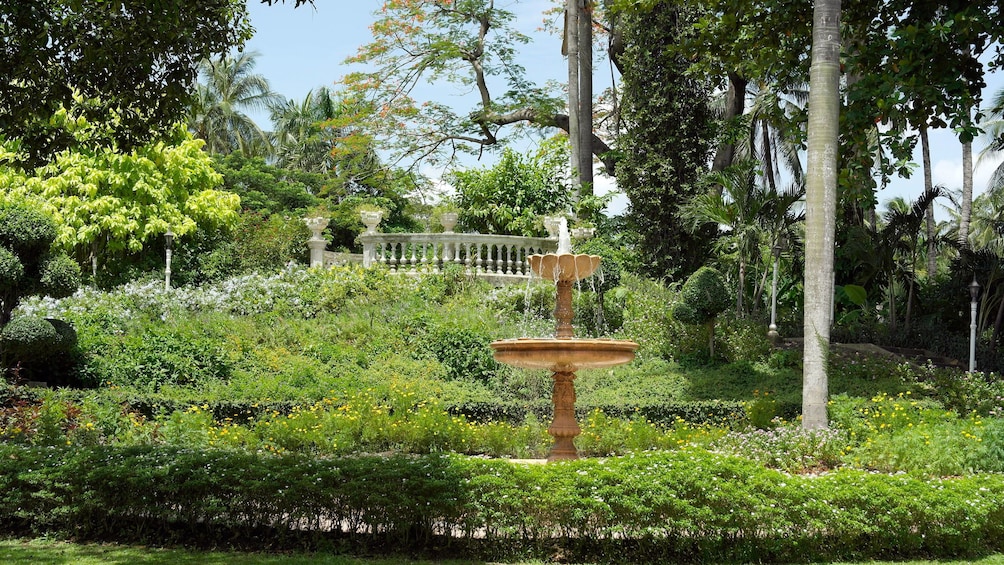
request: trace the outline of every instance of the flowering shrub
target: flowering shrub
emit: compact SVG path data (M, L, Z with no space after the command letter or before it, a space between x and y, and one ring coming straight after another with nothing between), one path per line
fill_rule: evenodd
M856 466L887 472L904 471L936 476L952 476L981 471L993 471L1004 467L1001 448L1000 426L995 423L988 434L985 418L974 413L962 418L931 400L915 400L909 392L894 396L881 393L869 399L852 398L843 396L833 399L830 404L834 424L847 432L849 445L845 450L847 461ZM989 438L987 447L983 447L984 435Z
M805 430L799 426L785 425L770 429L759 429L743 432L730 432L712 443L711 449L757 461L767 467L793 473L824 471L839 467L846 442L846 432L838 430Z

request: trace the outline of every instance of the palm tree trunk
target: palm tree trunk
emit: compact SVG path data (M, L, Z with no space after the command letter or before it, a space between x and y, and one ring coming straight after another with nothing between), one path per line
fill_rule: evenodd
M936 227L934 215L934 205L929 205L925 211L927 242L927 272L928 280L933 280L937 273L937 254ZM924 180L925 192L930 192L933 188L929 141L927 124L923 124L919 129L921 141L924 173Z
M744 316L744 298L745 288L746 268L746 264L745 260L740 260L739 265L738 286L736 300L737 316L742 317Z
M894 282L890 281L888 290L889 298L889 313L890 319L889 323L891 332L895 333L897 326L897 318L896 303L895 286Z
M565 11L565 38L563 48L567 56L568 74L568 111L569 115L568 134L570 147L570 161L572 189L572 194L578 196L580 187L578 170L580 166L579 152L580 148L579 91L579 49L580 48L578 18L579 13L577 0L567 0Z
M755 318L759 313L759 309L763 295L765 291L767 281L772 268L771 265L767 264L764 269L763 274L758 283L754 293L751 309L751 313Z
M960 245L964 247L968 247L968 239L972 206L973 183L972 140L963 143L963 173L962 194L960 206L960 215L958 236Z
M579 162L577 167L579 174L579 198L592 195L593 191L592 117L593 78L592 57L592 0L578 0L579 4L577 17L579 46L578 53L578 72L579 88L578 99L579 107L578 114L579 126L578 130L579 142L578 156Z
M807 158L804 299L803 393L802 424L805 429L828 428L827 402L828 398L827 362L830 333L832 302L838 166L838 144L840 103L839 92L840 16L841 0L817 0L814 7L808 114L808 154Z

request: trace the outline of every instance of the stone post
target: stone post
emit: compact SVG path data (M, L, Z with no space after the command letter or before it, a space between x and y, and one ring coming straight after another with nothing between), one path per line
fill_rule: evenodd
M304 220L307 226L312 231L312 237L306 242L310 251L310 267L323 267L324 261L324 253L327 243L323 238L321 234L330 221L326 218L320 217L309 217Z

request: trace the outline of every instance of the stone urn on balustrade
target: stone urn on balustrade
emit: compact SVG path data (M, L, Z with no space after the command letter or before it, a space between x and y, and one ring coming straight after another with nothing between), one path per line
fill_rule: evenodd
M454 233L454 229L458 222L459 214L455 212L443 212L440 216L440 222L443 227L444 233Z
M310 267L316 267L323 266L324 258L324 251L328 242L322 236L323 230L329 225L329 219L322 217L308 217L304 219L305 223L312 234L311 238L306 242L310 251Z
M364 210L360 212L360 217L362 222L366 227L365 234L369 235L377 233L379 225L382 219L383 212L379 210Z

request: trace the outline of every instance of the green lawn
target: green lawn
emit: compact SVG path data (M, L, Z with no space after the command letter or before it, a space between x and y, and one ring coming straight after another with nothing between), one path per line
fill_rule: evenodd
M230 564L251 565L416 565L436 563L442 564L483 563L474 561L432 561L403 558L372 558L368 559L320 554L276 554L223 552L206 552L133 546L93 544L77 544L36 539L32 540L0 540L0 563L7 565L46 565L50 564L95 565L121 564L138 565L214 565ZM904 565L959 565L963 564L1004 565L1004 556L999 554L976 560L958 560L887 562L868 561L860 565L875 565L891 564ZM523 562L515 565L528 565L541 562Z

